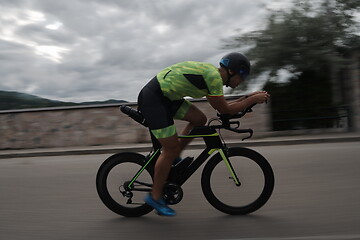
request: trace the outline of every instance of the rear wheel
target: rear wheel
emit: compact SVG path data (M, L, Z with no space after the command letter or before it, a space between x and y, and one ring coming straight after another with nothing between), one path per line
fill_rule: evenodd
M203 192L206 198L211 205L222 212L233 215L247 214L255 211L262 207L267 202L271 195L274 187L274 175L271 166L263 156L253 150L245 148L230 148L228 156L231 164L241 184L241 185L237 187L229 171L220 154L217 154L211 158L204 168L202 175L201 183Z
M128 187L136 173L145 165L145 158L143 155L135 153L119 153L121 154L116 154L108 158L100 167L98 171L96 181L97 191L102 201L109 209L118 214L128 217L136 217L144 215L154 210L144 202L145 195L150 192L153 181L153 171L150 166L146 167L133 184Z

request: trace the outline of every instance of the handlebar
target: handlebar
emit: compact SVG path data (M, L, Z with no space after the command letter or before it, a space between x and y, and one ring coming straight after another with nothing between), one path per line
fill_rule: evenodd
M242 138L242 142L243 141L252 137L253 135L253 130L251 129L241 129L232 128L228 129L228 130L238 133L249 133L249 136L248 136L244 138Z
M209 127L217 129L225 129L233 132L240 133L247 133L250 135L242 139L242 141L243 141L252 137L253 135L253 130L249 128L250 129L240 129L231 127L227 127L223 125L213 125L209 126Z
M220 125L214 125L210 126L219 129L224 129L238 133L249 133L249 136L242 139L244 142L244 140L252 137L253 135L253 130L251 129L239 129L240 125L240 122L238 121L229 121L232 119L236 119L240 118L244 116L248 113L253 111L252 108L257 104L254 104L250 106L242 111L235 114L216 114L218 115L218 119L220 120L222 124ZM234 124L238 125L236 126L238 127L232 127L230 126Z
M222 122L226 124L231 119L235 119L240 118L247 114L248 113L253 111L252 109L256 104L257 103L253 104L247 108L242 111L232 115L230 114L217 114Z

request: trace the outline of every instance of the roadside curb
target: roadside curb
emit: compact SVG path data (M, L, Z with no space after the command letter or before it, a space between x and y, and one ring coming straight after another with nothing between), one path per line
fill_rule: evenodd
M45 149L0 150L0 159L13 158L35 157L48 156L80 155L93 154L111 154L130 151L135 152L145 152L151 150L151 144L132 144L134 145L112 146L99 146L83 147L73 148ZM293 137L278 139L275 138L269 139L243 141L227 141L227 145L230 147L238 146L245 147L276 146L283 145L312 144L325 143L332 143L351 142L360 141L360 135L353 135L351 136L331 136L323 137L301 138L297 139ZM201 149L205 146L201 140L190 144L187 149Z

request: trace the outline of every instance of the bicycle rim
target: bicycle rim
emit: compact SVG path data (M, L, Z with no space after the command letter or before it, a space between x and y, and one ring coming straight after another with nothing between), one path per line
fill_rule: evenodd
M274 186L274 177L271 167L265 159L259 154L252 150L244 148L234 148L229 150L229 160L241 184L241 185L237 187L227 167L219 154L215 155L207 164L204 169L202 176L202 189L205 196L209 203L217 209L225 213L234 215L243 214L247 214L255 211L264 205L270 197Z
M138 170L142 168L144 164L144 156L133 153L125 153L123 154L118 154L111 157L104 162L100 168L97 175L97 190L100 197L103 202L109 209L118 214L129 217L135 217L144 215L148 213L153 209L144 202L145 195L151 190L150 184L151 186L153 182L152 177L152 171L147 168L141 173L131 187L131 189L128 188L129 184L138 171ZM140 188L144 190L144 191L135 190Z

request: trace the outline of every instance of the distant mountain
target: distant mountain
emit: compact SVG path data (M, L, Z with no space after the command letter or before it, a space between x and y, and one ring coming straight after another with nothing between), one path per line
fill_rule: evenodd
M117 100L97 101L77 103L71 102L66 102L51 100L28 94L18 92L10 91L0 91L0 110L12 110L16 109L37 108L53 107L70 106L92 105L105 104L110 104L123 103L127 101L121 100Z

